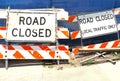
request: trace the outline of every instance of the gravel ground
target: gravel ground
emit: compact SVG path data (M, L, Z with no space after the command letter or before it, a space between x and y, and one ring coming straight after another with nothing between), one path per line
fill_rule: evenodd
M118 62L114 65L110 63L96 64L88 66L76 66L68 65L66 66L65 64L56 66L51 65L49 66L36 65L30 66L23 66L9 67L9 69L7 70L4 68L0 68L0 81L120 81L120 61L116 61ZM57 69L60 68L59 70Z

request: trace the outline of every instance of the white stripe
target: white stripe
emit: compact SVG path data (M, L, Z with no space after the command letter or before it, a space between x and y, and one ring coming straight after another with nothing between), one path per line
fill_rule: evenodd
M12 47L16 50L25 50L19 45L12 45Z
M105 47L107 48L111 48L115 42L116 41L112 41L107 43L109 44Z
M118 15L120 11L120 8L115 8L114 13L114 15Z
M69 38L60 31L57 31L57 35L59 39L67 39Z
M0 35L4 36L3 37L4 40L6 36L6 30L0 30Z
M12 55L17 51L13 50L7 50L7 54L5 55L7 55L7 59L17 59Z
M60 59L69 59L70 57L64 52L66 51L58 51L58 55L62 58Z
M0 47L0 51L2 51L6 50L1 44Z
M102 44L102 43L98 44L95 44L94 48L99 49Z
M119 31L120 29L120 24L117 25L118 29Z
M38 46L32 46L30 47L34 50L40 50L42 49Z
M7 10L5 9L0 9L0 18L7 18Z
M19 50L19 51L25 58L26 59L35 59L28 51L24 50Z
M54 59L49 55L49 51L44 51L40 50L42 51L37 51L43 58L44 59Z

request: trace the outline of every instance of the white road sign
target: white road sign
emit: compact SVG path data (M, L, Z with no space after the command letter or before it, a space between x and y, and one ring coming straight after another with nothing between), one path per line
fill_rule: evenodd
M33 12L9 12L8 28L7 31L7 40L10 41L26 41L35 42L33 41L38 42L55 42L56 34L56 14L54 13L47 13L43 12L45 13L38 11L40 12L31 11Z
M102 35L105 34L103 35L108 34L115 32L117 32L117 30L115 18L113 13L112 10L108 10L110 11L107 11L95 13L83 15L78 15L78 20L82 34L83 39L84 38L88 38Z

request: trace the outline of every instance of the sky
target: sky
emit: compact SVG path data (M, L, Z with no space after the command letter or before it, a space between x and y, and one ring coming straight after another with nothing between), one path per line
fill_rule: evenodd
M82 13L94 12L108 10L115 8L120 7L120 0L1 0L0 3L1 1L0 8L3 9L7 9L9 7L12 9L26 9L43 8L50 8L52 7L57 8L62 8L69 12L69 15L72 15ZM110 41L112 37L113 38L114 38L113 40L117 39L116 33L115 33L111 35L106 35L93 38L88 39L84 39L83 41L85 46L86 45L96 43L98 43L106 41ZM58 21L58 25L61 26L62 26L69 29L70 32L74 31L79 30L79 24L77 22L73 23L69 23L66 21ZM82 39L77 39L75 40L59 40L60 43L71 45L78 45L78 42L80 45L80 40ZM120 23L120 17L118 14L116 17L117 23ZM5 24L6 23L3 23L1 24L1 22L4 22L4 20L0 20L0 21L0 25ZM94 41L95 40L97 41Z

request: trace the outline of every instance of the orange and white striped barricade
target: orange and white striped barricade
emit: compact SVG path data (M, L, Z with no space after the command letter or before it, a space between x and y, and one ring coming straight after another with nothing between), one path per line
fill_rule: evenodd
M57 30L57 39L69 39L69 32L68 28L58 27Z
M115 8L113 9L114 15L120 15L120 8Z
M6 35L6 27L0 27L0 39L5 39Z
M40 43L39 45L35 44L35 41L34 43L29 45L25 44L26 45L19 45L22 44L22 43L14 45L10 45L0 44L0 48L3 50L0 50L0 58L4 58L5 56L5 59L69 59L69 51L68 46L62 45L56 46L55 44L52 46L41 46L43 45L47 45L43 43L43 44ZM52 11L55 11L57 16L56 16L57 18L55 19L60 20L68 20L68 12L67 12L63 9L52 9ZM58 29L60 30L56 30L57 33L55 34L59 34L55 36L59 37L56 39L68 39L69 37L69 33L68 29L62 28L64 29L60 28ZM0 30L0 39L5 39L6 41L6 37L7 29L6 27L1 27ZM0 15L0 19L1 18L7 19L7 10L4 10L3 8L4 14L5 12L4 17L1 17ZM45 12L43 11L51 12L51 8L49 11L49 9L41 10L40 8L40 12L41 11ZM20 12L25 11L23 12L32 11L28 9L27 9L25 10L20 10ZM19 11L17 10L11 9L14 13L14 11ZM39 12L39 10L32 9L35 10L33 11ZM0 14L3 14L3 12L1 13L0 11ZM48 44L49 45L52 43Z
M71 39L73 40L74 39L81 38L80 31L72 31L74 32L70 32Z
M4 46L0 45L0 59L6 59L6 50L2 47Z
M81 34L79 30L75 30L77 31L70 32L71 38L72 39L74 39L81 38ZM77 22L77 15L72 15L70 16L69 17L68 22L72 23L73 22ZM116 15L120 15L120 8L114 8L113 10L113 14ZM118 23L117 22L118 31L120 31L120 24ZM79 33L78 34L78 32L79 32Z
M57 48L57 49L56 51L56 46L41 46L35 45L37 46L23 45L7 45L9 46L4 45L0 45L0 48L3 50L0 50L0 56L2 59L3 55L7 58L5 59L69 59L69 53L70 55L69 51L68 46L63 45L59 45ZM7 51L6 49L7 47Z
M120 40L115 40L113 41L105 42L97 44L94 44L86 46L73 48L72 52L73 54L77 54L81 51L103 51L116 50L120 50Z

